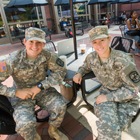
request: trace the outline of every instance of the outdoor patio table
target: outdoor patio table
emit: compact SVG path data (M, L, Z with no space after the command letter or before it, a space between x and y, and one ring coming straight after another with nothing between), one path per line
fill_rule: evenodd
M67 70L66 75L64 81L72 81L73 88L73 92L74 94L73 99L66 105L69 106L76 100L77 94L78 88L77 90L78 84L76 84L73 80L73 78L75 74L79 67L80 66L82 65L84 61L86 56L87 56L87 53L82 54L80 53L80 49L78 49L78 53L79 59L75 60L74 57L74 52L73 54L69 54L67 57L67 63L68 61L67 66Z
M70 61L73 59L70 59L75 57L73 55L69 58L68 59L70 63L67 65L67 70L66 75L64 81L72 81L73 84L74 98L69 104L71 105L75 100L77 96L77 86L79 85L73 82L73 78L75 74L78 69L83 63L86 57L90 52L95 51L91 48L87 49L86 48L86 53L82 54L81 53L79 48L78 51L79 59L75 60L71 63ZM86 79L87 79L95 77L94 73L92 72L90 73L85 75L84 77L84 79L86 75ZM85 96L83 92L82 94L83 100L89 105ZM95 89L91 91L94 91L98 88L93 88Z
M77 22L73 24L77 25L75 26L83 24L81 22ZM68 26L72 26L72 24L70 23L68 24L66 25Z
M102 25L102 22L108 20L106 19L98 19L100 25Z

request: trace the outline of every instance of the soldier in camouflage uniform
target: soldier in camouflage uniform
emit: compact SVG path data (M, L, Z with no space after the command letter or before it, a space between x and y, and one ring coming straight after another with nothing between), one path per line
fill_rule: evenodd
M92 42L93 47L96 51L91 53L87 56L83 65L78 69L77 74L72 78L75 82L80 84L82 79L83 75L92 71L93 71L97 78L102 84L102 86L99 91L100 95L96 99L94 106L95 113L99 119L96 123L98 128L98 140L121 140L121 132L126 131L130 128L132 119L134 115L136 115L137 111L139 107L139 103L138 99L139 99L140 76L135 66L134 60L132 55L121 51L115 50L109 47L109 43L111 39L109 35L107 26L98 26L89 31L90 42Z
M45 32L37 28L31 28L26 29L24 43L26 47L25 49L22 49L12 53L7 57L5 57L0 61L0 94L6 96L11 97L11 103L14 109L13 117L16 123L16 131L26 140L41 140L41 138L36 131L36 118L34 114L34 109L35 105L41 106L40 108L51 112L49 120L50 125L48 130L50 137L59 140L68 140L67 136L65 135L57 129L60 125L63 120L66 109L66 104L63 100L62 95L55 90L52 86L61 83L66 73L66 69L62 68L64 64L62 60L58 58L57 54L51 52L44 48L46 42L45 39ZM13 87L8 87L1 84L5 80L10 76L12 76L14 81ZM49 68L51 71L50 75L46 78L46 72Z

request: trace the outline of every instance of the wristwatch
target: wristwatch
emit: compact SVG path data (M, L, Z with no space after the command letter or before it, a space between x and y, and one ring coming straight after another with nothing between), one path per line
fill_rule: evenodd
M42 90L44 89L43 85L41 84L43 83L40 83L36 86Z

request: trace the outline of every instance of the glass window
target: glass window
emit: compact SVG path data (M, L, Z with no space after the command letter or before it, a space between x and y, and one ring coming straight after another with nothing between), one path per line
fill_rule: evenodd
M16 36L25 34L25 29L26 29L24 24L20 25L22 24L15 24L13 25L9 25L11 36L12 37L16 37Z
M79 4L75 4L73 5L74 13L75 17L77 15L81 15L86 14L85 4L81 3L77 3ZM61 5L62 13L62 17L71 16L70 7L70 5L63 5L62 7ZM59 17L60 17L60 10L59 5L57 8ZM88 7L86 4L87 8L88 10Z
M86 14L85 4L79 3L81 4L75 4L75 8L76 8L77 15ZM88 6L87 7L88 9Z
M85 14L87 13L88 14L88 5L84 3L78 3L73 5L74 18L75 22L84 21L86 20L86 16L89 16ZM59 19L60 23L63 17L65 17L67 22L70 23L71 23L71 16L70 5L63 5L60 7L61 6L57 6L58 16L62 18ZM87 12L86 11L87 8ZM62 17L61 16L62 13Z
M109 3L104 3L100 4L100 13L99 17L102 19L103 18L105 18L107 13L110 14L111 14L111 4ZM101 18L100 16L101 14Z
M0 38L5 38L6 36L3 25L2 17L1 16L1 12L0 14Z
M57 6L57 12L59 17L61 17L60 10L60 6Z
M38 11L40 20L41 19L43 19L42 14L41 8L42 7L38 6Z
M15 32L19 34L17 35L24 35L25 33L25 29L31 27L35 27L39 28L39 22L34 22L30 23L18 24L9 25L9 27L11 35L15 41L16 35L15 37Z
M109 3L104 3L100 4L100 13L105 13L103 12L107 13L105 12L111 12L111 4Z
M62 13L62 17L71 16L70 7L70 5L64 5L62 6L61 7ZM76 14L74 11L74 16Z
M36 7L32 7L18 8L7 8L5 4L4 6L4 10L6 15L7 21L8 23L17 22L25 21L32 20L36 20L37 18L37 16Z

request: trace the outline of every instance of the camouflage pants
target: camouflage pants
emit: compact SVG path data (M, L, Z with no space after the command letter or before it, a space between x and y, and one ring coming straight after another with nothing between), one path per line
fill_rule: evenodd
M131 107L130 103L123 103L109 102L105 102L97 105L96 102L94 106L96 116L99 118L99 121L96 122L98 129L98 140L121 140L121 131L126 131L130 128L131 124L132 116L130 116L128 111L131 111L130 114L132 111L132 105ZM127 108L128 106L128 110Z
M12 107L14 107L14 111L13 116L16 123L16 129L17 133L18 133L26 140L32 140L35 138L36 134L36 118L34 114L34 109L35 105L36 105L40 106L43 110L47 110L47 111L51 112L49 120L49 124L50 124L55 127L59 127L61 124L61 123L63 120L66 110L66 103L64 102L62 97L60 93L59 93L53 88L49 88L51 89L47 90L47 93L43 95L39 98L32 100L33 99L23 100L17 103L17 104Z

